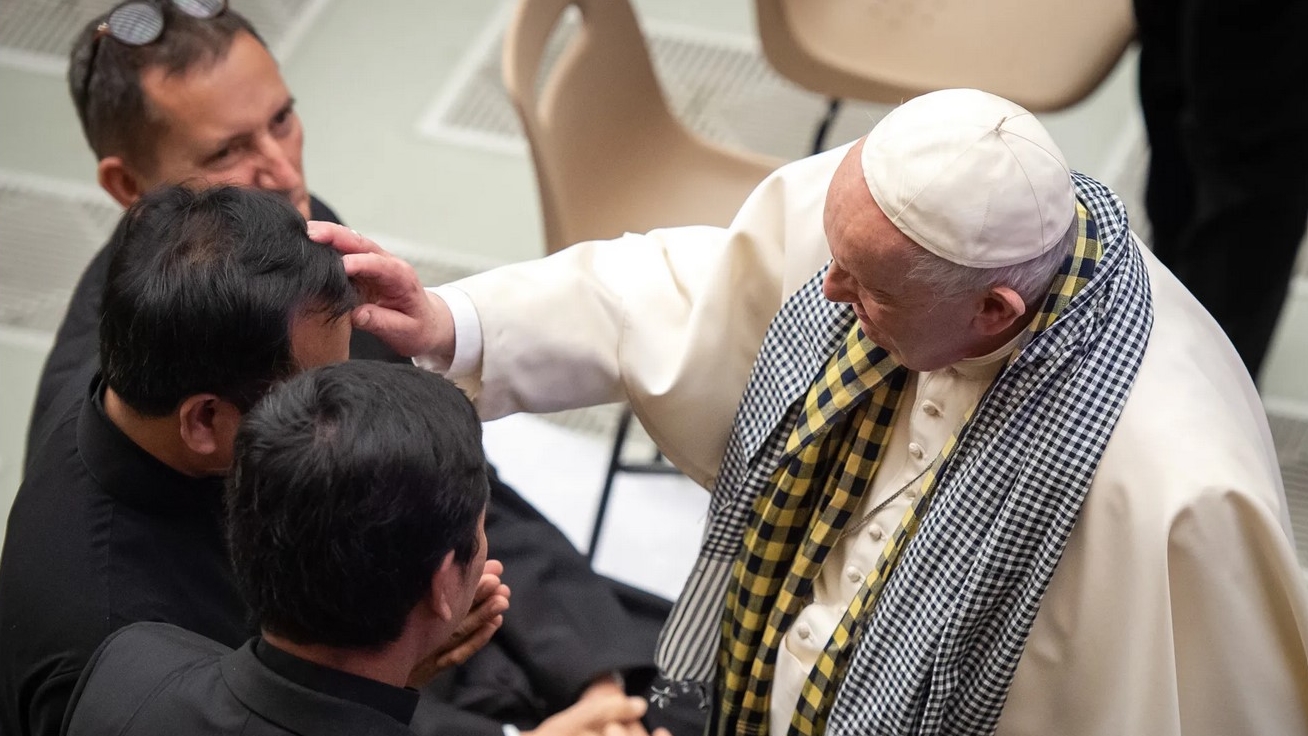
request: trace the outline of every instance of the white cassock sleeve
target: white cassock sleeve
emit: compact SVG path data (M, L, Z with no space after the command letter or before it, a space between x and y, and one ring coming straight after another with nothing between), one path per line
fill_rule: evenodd
M478 370L459 383L472 395L483 418L490 419L521 411L546 412L626 400L669 460L699 484L710 487L717 472L734 416L767 327L785 299L830 258L822 228L822 209L831 175L844 154L843 148L785 166L758 185L729 228L683 227L577 244L545 259L507 266L450 284L469 297L479 317L483 350Z

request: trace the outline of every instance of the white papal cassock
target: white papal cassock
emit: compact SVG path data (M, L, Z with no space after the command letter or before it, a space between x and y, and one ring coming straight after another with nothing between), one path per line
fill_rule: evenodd
M1033 626L1001 717L998 733L1073 736L1308 735L1308 597L1290 536L1284 493L1264 411L1242 362L1212 319L1166 269L1146 253L1155 320L1143 363ZM687 227L576 245L542 261L513 265L464 280L443 289L458 317L458 348L449 374L466 385L487 419L519 411L544 412L627 399L667 457L697 482L712 488L742 393L769 322L783 301L830 259L821 221L826 187L846 148L784 166L759 186L729 228ZM936 437L927 403L954 413L970 394L957 382L920 374L907 396L923 414L911 416L924 436ZM844 557L874 560L883 524L876 520ZM909 433L900 430L885 469L911 465ZM777 688L786 688L802 667L779 670Z

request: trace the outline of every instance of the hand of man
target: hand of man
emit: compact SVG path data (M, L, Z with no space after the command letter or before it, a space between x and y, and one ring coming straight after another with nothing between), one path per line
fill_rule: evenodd
M640 698L622 696L610 693L585 698L567 709L547 719L532 731L523 732L523 736L649 736L640 720L648 708L647 702ZM657 729L652 736L671 736L665 729Z
M443 669L461 664L483 647L503 623L503 612L509 608L510 588L501 582L500 576L503 572L503 564L496 560L487 560L470 609L463 621L443 646L418 664L410 675L407 683L409 687L421 688Z
M313 221L307 226L310 239L332 247L342 253L346 273L354 284L363 302L352 314L353 326L373 333L399 354L406 356L430 355L447 363L453 359L455 338L453 318L445 302L424 289L411 265L386 251L354 230L332 223Z

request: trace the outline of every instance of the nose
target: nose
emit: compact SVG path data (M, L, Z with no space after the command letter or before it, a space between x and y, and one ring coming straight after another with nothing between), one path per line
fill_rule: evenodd
M849 274L833 261L823 281L823 294L829 301L839 303L852 303L855 298L849 283L850 279Z
M271 136L266 135L259 138L258 145L259 160L255 183L260 189L290 192L300 187L302 183L300 172L294 162L292 152L286 148L294 143L277 140Z

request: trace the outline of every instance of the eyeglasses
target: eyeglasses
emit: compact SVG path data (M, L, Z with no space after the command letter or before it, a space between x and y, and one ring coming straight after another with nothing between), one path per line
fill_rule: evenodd
M98 26L92 41L92 48L81 90L81 98L84 102L89 99L90 82L93 75L101 41L107 35L128 46L143 46L158 41L164 29L165 19L163 10L159 5L141 0L136 0L116 6ZM171 0L173 6L179 11L197 19L212 19L226 11L228 4L227 0Z

